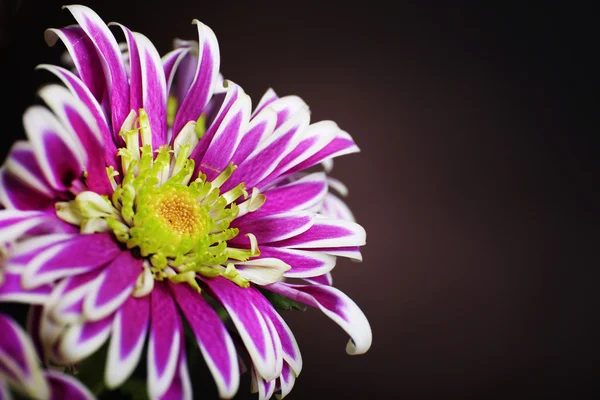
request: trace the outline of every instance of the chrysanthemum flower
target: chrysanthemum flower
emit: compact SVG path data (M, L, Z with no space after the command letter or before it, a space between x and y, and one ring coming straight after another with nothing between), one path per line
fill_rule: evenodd
M45 361L57 365L71 365L87 358L110 338L104 381L109 388L119 387L132 373L139 361L147 338L147 385L150 398L190 398L191 390L186 361L182 314L194 335L222 398L232 397L238 389L241 358L249 366L260 398L270 398L276 389L286 396L303 365L295 337L271 303L286 298L321 309L351 336L346 352L357 355L368 351L372 337L368 321L352 300L331 285L331 272L338 256L358 259L366 234L340 199L330 194L327 188L341 186L321 172L305 172L308 168L330 161L333 157L359 151L351 137L330 120L311 124L307 105L296 96L279 97L269 89L252 112L250 99L236 83L221 80L218 42L210 29L196 20L199 42L184 42L161 59L149 39L118 24L128 44L125 58L110 30L92 10L82 6L68 6L79 25L46 31L49 44L61 39L72 57L74 72L52 65L39 66L57 75L66 86L48 85L38 93L48 107L32 106L22 118L29 141L15 143L0 173L0 243L10 243L5 284L0 290L0 299L44 305L35 333L43 348ZM227 328L216 310L225 310L232 324Z
M0 400L10 400L9 387L22 395L36 399L44 399L61 400L65 399L78 400L89 400L94 398L89 390L73 377L57 371L43 371L40 367L39 360L30 337L18 324L7 316L0 313L0 331L2 335L0 342Z

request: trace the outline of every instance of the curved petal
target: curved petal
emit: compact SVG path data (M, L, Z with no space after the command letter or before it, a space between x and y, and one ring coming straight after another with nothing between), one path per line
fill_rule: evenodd
M61 373L57 371L46 371L44 374L50 386L51 392L51 400L67 399L72 400L94 400L95 396L80 382L75 378Z
M330 193L328 193L323 200L322 207L320 213L328 217L336 219L340 219L354 222L355 218L349 207L345 203L342 199Z
M353 247L351 246L363 246L366 242L366 233L363 227L356 223L349 221L335 219L321 218L316 218L313 225L306 231L298 235L276 243L279 247L302 248Z
M266 289L300 302L318 308L347 332L351 338L346 348L347 352L352 355L365 353L370 348L372 340L372 332L368 321L364 314L350 298L337 289L329 286L317 285L299 285L279 282L264 287Z
M129 88L126 71L118 44L108 27L94 11L87 7L79 5L64 6L70 11L81 27L86 33L96 48L99 56L102 61L102 65L107 81L107 86L110 98L110 107L112 118L112 128L118 144L122 140L117 136L122 125L130 111L129 106Z
M276 258L281 260L292 267L284 273L284 277L297 278L303 278L321 275L330 271L335 267L336 261L336 257L317 251L313 251L293 249L282 248L270 246L260 246L260 254L257 258Z
M21 275L17 273L13 273L6 271L3 276L3 280L0 286L0 301L9 302L15 302L29 304L44 304L48 299L53 288L49 285L43 285L31 290L24 289L21 284Z
M83 309L86 319L91 320L96 320L101 319L111 314L119 308L130 296L134 288L137 279L142 270L142 260L134 257L130 251L123 251L107 265L96 280L85 300L83 304Z
M58 349L58 353L61 359L69 363L76 363L86 358L95 352L105 343L109 336L114 317L114 314L100 320L88 322L83 322L69 326L59 340Z
M40 252L29 262L23 274L22 283L25 288L33 288L53 281L60 278L83 273L99 267L114 259L121 251L120 247L114 241L110 233L80 235L56 244Z
M73 181L81 176L86 165L81 158L81 148L76 144L75 140L65 129L48 109L40 106L33 106L26 110L23 116L24 127L42 171L47 181L53 189L64 191L70 188Z
M30 142L26 141L17 141L12 147L4 164L4 168L12 175L31 186L35 190L41 193L46 197L52 198L56 197L56 193L49 185L40 167Z
M169 388L174 378L178 364L180 346L184 345L181 341L182 325L175 304L165 284L156 281L151 296L151 323L147 362L148 368L148 393L151 398L158 398L164 395Z
M209 146L204 154L200 163L199 168L207 177L207 181L212 181L227 167L235 152L242 138L242 133L246 128L249 118L251 106L250 99L248 95L241 93L228 111L212 138Z
M53 211L55 200L53 196L49 196L45 193L39 191L28 182L23 180L11 173L4 166L0 170L0 202L6 209L27 210L34 210Z
M105 162L107 166L112 166L118 171L117 152L115 142L110 130L107 120L103 113L100 105L93 97L89 90L79 78L69 71L63 68L51 65L42 64L36 68L46 70L56 75L69 89L74 95L91 113L101 134L103 144L105 149L104 154Z
M277 378L277 360L269 326L258 309L254 306L250 293L254 288L242 288L222 277L214 278L201 278L210 291L225 308L238 331L243 342L252 360L260 375L266 379L271 380Z
M192 400L192 388L188 370L185 348L185 346L181 346L180 351L177 372L169 388L161 398L161 400ZM183 334L182 335L182 341L184 341Z
M250 240L244 235L249 234L253 234L259 243L270 243L296 237L311 228L314 222L314 213L303 211L293 212L266 216L240 222L237 220L232 221L231 228L239 228L239 234L229 242L233 244L246 244Z
M44 34L44 38L47 44L52 47L56 44L57 39L60 39L64 44L72 59L79 76L96 100L101 103L106 87L106 82L100 59L93 43L82 28L76 25L72 25L61 29L47 29Z
M150 307L150 296L145 296L140 298L129 297L116 314L113 323L111 341L109 347L105 375L105 381L108 388L116 388L125 382L133 372L139 361L141 356L149 325Z
M97 121L87 108L83 106L80 100L74 97L70 91L60 85L47 85L37 93L55 113L66 128L70 130L71 136L77 138L84 153L82 158L85 162L87 175L85 179L87 187L94 192L104 195L112 195L112 188L106 172L103 137L98 124L105 121Z
M4 378L18 389L33 397L40 398L47 398L49 395L49 388L41 373L33 344L25 332L21 329L19 325L5 315L0 314L0 332L2 332L2 339L0 342L0 377Z
M186 123L190 121L196 121L212 96L220 65L220 56L218 43L216 37L211 29L197 20L193 21L197 25L199 38L198 47L198 60L194 80L186 94L176 115L173 127L174 136L176 136Z
M197 339L198 344L208 367L214 378L221 398L232 398L237 391L239 384L239 369L236 351L230 336L214 309L207 303L201 295L186 284L170 284L170 289Z

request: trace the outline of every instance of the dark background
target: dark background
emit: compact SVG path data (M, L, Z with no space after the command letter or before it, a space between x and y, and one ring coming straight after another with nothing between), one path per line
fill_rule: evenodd
M85 1L106 21L117 21L146 34L164 55L174 37L196 39L196 30L189 22L196 17L214 29L220 43L224 76L242 85L256 102L269 86L280 95L299 94L312 108L313 121L330 118L352 134L363 152L337 160L333 173L350 187L348 202L368 233L363 264L339 261L333 282L360 305L373 325L373 348L364 356L349 357L344 352L347 335L317 311L285 314L300 344L306 365L289 399L482 397L487 398L578 398L596 388L599 372L596 289L598 284L598 198L593 195L598 183L598 151L594 139L598 132L598 92L592 89L592 80L599 70L590 63L598 49L598 24L590 7L502 5L474 6L395 2L393 6L370 2L295 2L147 1ZM2 97L2 149L3 157L12 141L23 136L20 119L25 107L35 101L35 88L50 79L49 74L32 70L37 63L58 63L61 48L46 48L42 30L74 23L69 13L55 1L2 2ZM249 398L247 386L241 385L238 398ZM215 393L209 379L205 380L206 392Z

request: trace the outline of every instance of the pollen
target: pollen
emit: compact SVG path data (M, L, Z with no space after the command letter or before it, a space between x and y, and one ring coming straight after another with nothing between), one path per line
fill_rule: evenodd
M163 219L167 226L173 231L182 236L186 235L193 236L200 229L201 221L200 215L198 214L196 204L187 196L177 193L171 196L163 199L157 206L156 215Z

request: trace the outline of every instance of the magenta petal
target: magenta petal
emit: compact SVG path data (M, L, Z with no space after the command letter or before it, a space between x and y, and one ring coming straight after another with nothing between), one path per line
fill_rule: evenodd
M105 317L117 310L130 296L134 288L136 281L142 270L142 260L134 257L128 250L122 252L105 267L84 302L84 312L87 319L92 320L97 320Z
M61 373L57 371L46 371L44 374L50 386L51 394L50 400L61 400L65 399L74 400L94 400L94 395L80 382L76 378Z
M271 379L275 379L277 375L277 368L275 352L269 326L259 311L254 305L252 301L251 291L256 291L252 287L244 289L224 278L220 277L214 278L201 278L211 292L223 306L226 309L238 331L247 350L261 376Z
M140 360L149 324L150 310L150 295L140 298L129 297L116 314L113 324L110 346L109 347L105 380L108 387L115 388L121 385L132 373Z
M23 210L36 210L53 211L55 199L51 196L49 196L33 187L27 182L20 179L6 170L6 168L0 168L0 202L5 208Z
M52 113L47 109L41 106L31 106L23 116L24 127L42 171L47 181L52 188L61 191L69 189L73 181L82 175L84 168L80 147Z
M234 220L230 226L239 229L239 234L228 243L237 244L244 244L248 243L248 238L244 235L249 234L254 234L259 244L264 243L269 243L284 240L301 234L310 229L313 224L314 214L310 212L301 211L265 216L254 219L238 221Z
M155 282L153 290L151 294L151 321L150 336L148 348L148 392L150 397L161 397L168 389L174 377L178 364L178 360L181 343L181 337L182 327L176 306L166 285L160 282Z
M198 21L193 22L197 24L199 37L198 62L195 73L194 79L182 102L175 118L173 128L174 136L178 134L185 124L191 121L196 121L207 104L213 93L216 79L218 75L220 63L219 49L216 37L211 29Z
M279 98L273 89L269 88L262 97L257 105L255 110L252 115L253 118L261 113L265 108L271 104L276 100Z
M239 382L239 370L236 351L230 336L214 309L206 302L202 296L188 285L182 284L170 284L171 291L196 337L200 349L217 385L221 398L230 398L234 396L238 388Z
M331 286L333 284L332 275L330 272L317 276L309 277L304 278L305 281L315 284Z
M253 219L261 216L296 211L313 209L318 207L327 193L327 185L325 173L314 173L288 184L271 189L265 192L266 200L265 204L255 212L244 215L241 219Z
M117 135L125 119L129 113L129 87L125 67L123 63L120 49L114 37L106 25L94 11L87 7L78 5L65 6L73 15L81 27L87 34L96 48L101 59L103 60L102 65L108 81L107 86L109 91L113 133Z
M116 155L117 151L116 146L107 121L98 102L93 97L87 88L81 80L69 71L60 67L49 65L41 65L37 68L45 69L54 74L63 81L63 82L83 105L89 110L92 115L101 134L103 144L105 149L104 154L104 158L107 166L112 166L118 171L118 165Z
M366 241L366 233L363 227L356 223L349 221L324 218L317 218L309 229L302 233L294 237L279 242L278 246L282 247L299 248L316 248L363 246Z
M8 272L4 273L3 281L0 285L0 301L25 303L32 304L42 304L47 301L53 288L49 285L43 285L30 290L24 289L21 284L21 275L19 274Z
M201 161L199 168L207 177L208 182L214 180L228 165L236 150L241 139L242 132L245 128L250 112L250 98L242 93L231 107L222 121L211 140L210 146L207 149Z
M272 172L276 168L278 164L295 146L299 140L302 132L308 125L310 118L308 111L304 111L297 114L281 126L271 135L264 140L245 161L240 164L238 168L227 182L222 186L222 190L226 191L234 187L241 182L245 182L247 187L253 187Z
M8 243L16 240L24 234L39 230L47 232L55 229L60 231L62 227L59 220L54 213L49 213L37 211L3 210L0 210L0 243Z
M58 347L58 353L61 359L69 363L76 363L88 357L100 348L109 337L114 316L114 314L101 320L88 322L83 322L69 326L63 335L60 339Z
M89 110L81 104L81 100L73 95L68 89L58 85L50 85L43 88L39 91L40 97L44 100L79 144L84 152L85 166L87 174L85 179L88 189L104 195L112 195L112 189L106 172L105 157L105 146L102 131L98 124L105 121L97 121Z
M207 129L204 135L197 145L191 153L190 158L194 160L196 164L195 173L193 178L197 177L199 173L205 171L200 171L200 165L202 159L208 150L215 135L231 109L238 99L243 94L243 90L236 84L231 82L224 93L213 97L213 98L207 106L204 113L207 117ZM174 131L174 139L178 132ZM211 113L206 115L207 110Z
M266 289L300 302L318 308L341 327L350 335L351 339L348 343L346 350L349 354L361 354L366 352L370 348L372 340L372 334L370 326L364 314L350 298L337 289L329 286L317 285L298 285L279 282L264 287Z
M59 243L43 251L30 262L24 272L22 282L25 287L32 288L55 280L63 277L83 273L99 267L109 262L122 252L109 233L99 233L101 234L80 235L68 240Z
M192 388L187 365L185 346L181 346L180 351L177 370L172 382L168 389L162 397L161 395L161 400L192 400ZM182 335L182 342L184 339Z
M143 104L141 71L139 51L138 45L132 32L125 26L121 24L113 23L122 29L126 39L129 56L130 67L129 70L129 85L130 89L129 96L130 103L129 104L129 108L136 111L141 108Z
M281 260L292 267L289 271L284 272L284 277L297 278L302 278L316 276L324 274L332 270L336 263L336 257L317 251L290 249L262 245L260 248L260 255L256 258L275 258Z
M75 25L59 29L48 29L45 33L45 40L49 46L53 46L59 37L69 52L79 76L83 82L97 101L101 103L106 87L106 82L100 59L93 43L81 27Z
M178 68L182 61L189 53L189 48L177 48L166 54L162 59L163 69L166 80L167 88L167 93L171 93L171 87Z
M240 142L231 160L234 165L240 165L248 156L254 152L261 142L273 133L277 119L276 114L273 110L266 110L257 115L256 117L251 120L246 130L243 134Z
M25 393L32 397L39 398L43 398L48 397L49 389L41 374L38 359L33 344L28 336L17 323L3 314L0 314L0 332L2 332L2 338L0 341L0 380L5 379Z

